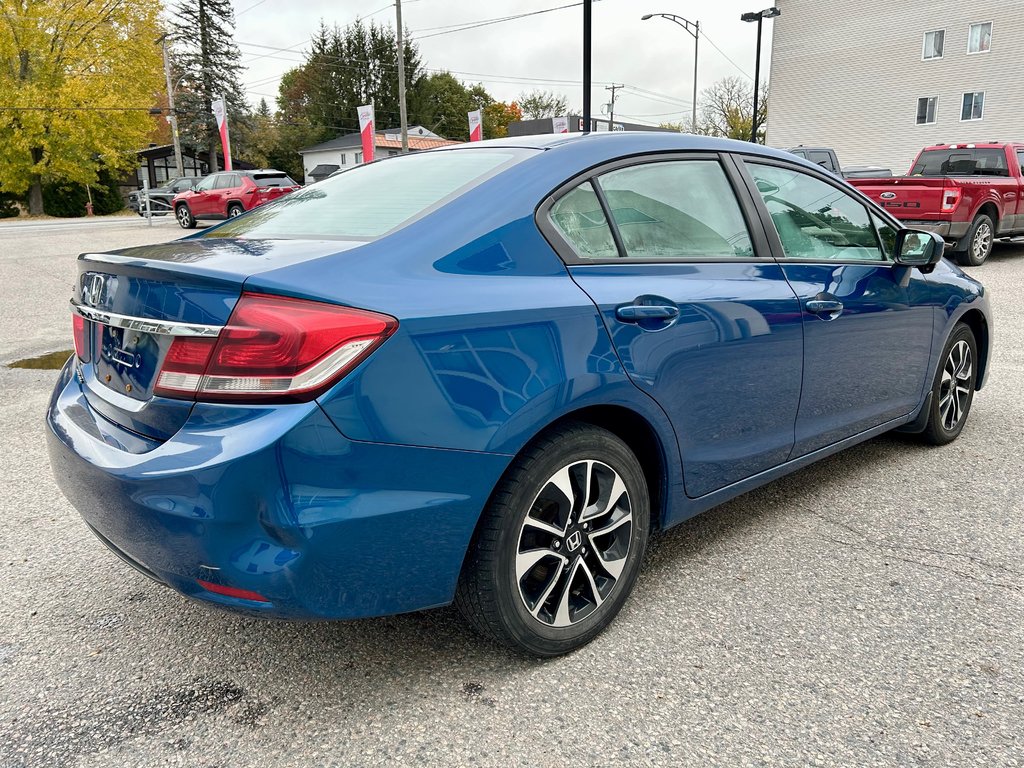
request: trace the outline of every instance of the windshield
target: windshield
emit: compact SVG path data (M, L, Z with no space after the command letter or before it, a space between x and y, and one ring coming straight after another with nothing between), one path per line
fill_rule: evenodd
M915 163L910 175L927 177L984 175L995 176L1008 176L1009 172L1005 153L1003 149L990 148L986 149L971 148L961 149L940 149L923 151Z
M232 237L282 239L307 239L340 238L365 240L379 237L409 223L445 203L503 169L527 156L529 150L499 149L448 150L404 155L357 167L281 198L275 202L255 209L245 216L228 222L206 233L203 237Z

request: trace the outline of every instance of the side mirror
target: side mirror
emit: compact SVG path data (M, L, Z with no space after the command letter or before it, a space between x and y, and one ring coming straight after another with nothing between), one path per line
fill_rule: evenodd
M923 273L929 273L942 258L945 247L945 242L941 236L932 232L905 229L901 229L897 234L895 262L900 265L920 268Z

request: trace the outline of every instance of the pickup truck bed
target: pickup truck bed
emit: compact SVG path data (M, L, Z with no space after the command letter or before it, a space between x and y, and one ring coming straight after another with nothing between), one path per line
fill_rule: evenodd
M1024 160L1024 144L951 144L927 147L919 153L908 176L884 178L849 178L848 182L884 207L909 227L934 231L953 244L953 250L960 264L978 266L986 260L996 239L1024 234L1024 180L1021 173Z

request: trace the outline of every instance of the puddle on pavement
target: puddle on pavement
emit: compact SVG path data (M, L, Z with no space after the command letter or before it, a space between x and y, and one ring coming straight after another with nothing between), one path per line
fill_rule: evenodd
M67 360L74 352L69 349L49 353L35 357L18 360L8 364L8 367L15 368L43 370L58 370L62 368Z

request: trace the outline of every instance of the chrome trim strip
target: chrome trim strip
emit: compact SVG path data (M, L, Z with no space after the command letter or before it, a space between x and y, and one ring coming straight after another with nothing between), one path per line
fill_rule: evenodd
M117 314L88 307L71 298L70 303L72 312L88 320L111 326L148 333L175 336L206 337L217 337L224 326L219 326L196 324L173 321L160 321Z

